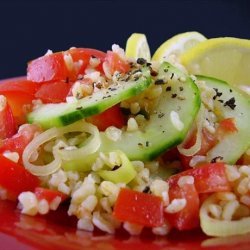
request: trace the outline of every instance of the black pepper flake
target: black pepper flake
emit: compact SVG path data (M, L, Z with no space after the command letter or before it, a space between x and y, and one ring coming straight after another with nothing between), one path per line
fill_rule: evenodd
M224 103L224 100L219 99L218 101L221 103Z
M171 81L173 79L174 75L174 73L172 73L170 77Z
M143 115L146 120L150 120L150 116L149 111L148 113L145 109L141 109L139 113L139 114Z
M149 147L149 143L150 145L149 141L146 141L146 147Z
M223 106L228 106L229 107L233 110L234 110L236 106L235 102L235 98L233 97L231 98L223 104L225 105Z
M135 70L131 73L134 74L135 74L139 72L143 72L142 71L141 69L136 69L138 70Z
M229 89L230 93L232 93L232 89Z
M147 65L148 67L152 65L151 63L146 63L146 67Z
M211 163L215 163L220 162L224 159L223 158L222 156L218 156L214 158L211 160Z
M179 90L182 91L185 89L183 87L179 87Z
M166 89L166 91L171 91L171 86L168 86Z
M158 118L162 118L165 114L161 112L158 114Z
M76 110L80 110L84 108L81 106L78 107L76 107Z
M111 87L107 88L111 91L115 91L117 89L113 87Z
M143 190L142 192L145 193L149 193L150 191L150 187L148 186L146 186Z
M138 58L137 61L138 64L143 65L147 63L147 61L143 58Z
M155 81L155 85L160 85L164 84L164 80L162 79L158 79Z
M213 88L215 91L216 93L214 97L213 95L213 100L217 99L216 98L221 96L222 94L222 92L219 92L217 88Z
M164 69L164 72L167 73L168 71L168 69Z
M120 168L122 166L118 165L115 165L112 169L111 171L114 171Z
M175 94L171 94L173 95L170 97L175 98L177 97L177 94L173 93Z
M157 77L158 73L152 69L150 71L151 76L155 77L156 75Z
M138 143L138 146L143 147L143 144L142 143Z

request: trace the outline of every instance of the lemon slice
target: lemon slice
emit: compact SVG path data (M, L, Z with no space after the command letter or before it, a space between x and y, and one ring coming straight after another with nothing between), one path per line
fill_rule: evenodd
M147 39L145 35L140 33L133 33L128 39L126 44L126 48L125 52L127 57L134 58L134 59L143 58L147 60L148 61L152 60L151 59L150 49L148 44Z
M233 85L246 92L250 95L250 40L241 39L235 38L225 37L223 38L216 38L207 40L199 44L193 48L189 50L181 56L181 62L187 69L191 74L200 74L210 76L224 80Z
M168 59L170 55L174 55L178 58L183 53L187 51L191 48L195 46L199 43L206 40L207 39L203 35L198 32L192 31L194 32L188 32L179 34L174 36L163 43L156 51L152 58L153 61L157 61L161 62Z

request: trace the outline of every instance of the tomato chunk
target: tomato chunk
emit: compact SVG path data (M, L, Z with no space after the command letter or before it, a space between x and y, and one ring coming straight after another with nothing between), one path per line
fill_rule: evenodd
M177 183L173 182L171 182L169 190L169 194L170 202L175 199L185 199L186 203L185 207L183 208L179 211L174 213L170 213L166 212L165 215L166 218L171 225L181 231L182 230L187 230L191 229L196 228L199 226L199 196L197 192L194 184L184 184L181 188Z
M196 189L199 194L202 193L208 193L217 192L230 191L231 189L230 183L227 179L225 171L225 167L224 163L209 163L202 165L193 169L187 170L175 175L171 176L168 181L170 184L174 183L176 184L181 176L193 176L194 178L194 182Z
M62 202L67 199L68 196L61 192L56 190L53 190L45 188L40 187L36 187L34 192L38 200L40 200L44 199L49 203L53 202L53 201L56 197L60 197Z
M16 198L21 192L28 191L33 191L40 183L39 179L26 170L23 166L8 159L2 155L0 153L0 160L1 164L0 169L0 186L7 190L7 191L11 196Z
M129 71L130 67L129 62L126 61L118 55L118 54L111 51L108 51L106 56L105 61L106 62L108 67L111 74L114 74L115 71L117 71L121 73L125 73Z
M7 102L6 98L4 96L0 96L0 139L5 139L10 137L14 134L15 134L17 128L16 123L14 119L12 111L10 107Z
M75 81L78 75L84 73L84 71L88 65L91 56L98 57L102 62L105 56L105 53L97 50L85 48L74 48L67 51L61 52L45 55L32 61L28 64L27 73L27 78L32 81L37 82L62 81L60 80L66 81L64 80Z
M41 99L43 103L56 103L65 102L66 100L66 98L72 86L72 83L67 83L63 81L54 81L56 82L43 83L36 93L35 96L37 99Z
M194 155L206 155L206 154L211 148L215 146L218 140L217 139L216 135L212 134L207 130L206 129L202 129L201 142L201 146L200 150ZM192 156L187 156L180 154L180 158L182 165L184 169L190 169L189 163L192 158ZM196 139L196 132L195 132L186 143L185 148L190 148L195 143Z
M88 121L97 126L100 131L104 131L107 128L111 126L114 126L118 128L121 128L126 124L125 117L124 117L120 108L119 105L116 105L112 107L101 113L97 115L94 115L87 119Z
M155 227L160 226L164 223L163 210L163 204L161 198L153 195L139 192L124 188L122 188L118 196L114 209L114 215L118 220L123 221L129 221L127 222L138 224L149 227Z
M35 94L38 89L40 86L40 84L29 81L23 78L18 78L16 79L15 79L4 81L0 84L0 95L4 95L6 97L12 111L17 124L19 125L25 123L26 119L25 120L26 113L27 113L32 102L35 98Z
M21 158L24 149L33 138L34 136L37 132L41 132L41 130L37 125L33 124L27 124L19 130L17 134L16 134L10 138L4 139L0 148L0 153L2 153L5 151L9 151L16 152L18 153L20 157L19 161L21 164L22 158L22 156Z

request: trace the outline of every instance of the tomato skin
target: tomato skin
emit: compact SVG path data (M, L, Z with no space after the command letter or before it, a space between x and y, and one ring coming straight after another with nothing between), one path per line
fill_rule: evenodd
M126 123L125 118L118 104L114 106L101 113L97 115L94 115L87 119L87 121L97 126L100 131L105 131L107 127L114 126L118 128L122 128Z
M67 199L68 196L61 192L56 190L53 190L41 187L36 187L34 191L35 194L38 200L40 200L44 199L49 203L51 203L56 197L60 197L62 202Z
M90 56L94 56L101 59L102 62L105 56L105 53L97 50L85 48L72 48L67 51L54 53L53 54L45 55L36 59L32 61L28 64L27 73L27 79L36 82L64 81L67 80L72 81L76 81L78 74L83 74L89 62ZM64 58L65 54L71 56L73 63L77 63L80 59L82 64L78 67L67 68Z
M199 194L206 193L219 192L228 191L232 190L229 182L227 179L225 171L225 164L223 163L207 163L192 169L184 171L175 175L171 176L167 181L171 184L177 184L178 181L181 176L193 176L194 178L194 182L196 189Z
M10 106L17 124L19 125L25 123L26 121L26 114L28 110L26 107L32 104L32 102L35 98L35 94L37 90L40 86L40 84L32 82L27 80L23 77L19 77L21 78L17 78L1 82L0 87L0 95L4 95L7 99L8 103Z
M0 112L0 139L5 139L10 137L15 134L15 133L17 129L16 123L14 118L13 115L12 111L7 102L5 106Z
M106 56L105 61L107 64L111 74L114 74L115 71L117 71L121 73L125 73L129 71L130 67L129 63L120 57L118 54L111 51L108 51Z
M57 80L66 79L68 76L68 71L64 61L63 53L62 52L58 52L58 53L51 54L40 57L32 61L28 64L27 75L27 79L36 82L40 82L53 81Z
M66 98L72 86L72 83L67 83L63 81L54 81L56 82L43 83L36 93L34 98L41 99L43 103L56 103L65 102L66 100Z
M113 213L116 218L121 221L126 221L137 224L149 227L155 227L160 226L164 223L163 210L163 204L161 198L153 195L139 192L125 188L122 188L119 193L117 200L115 204L114 211Z
M20 130L19 128L19 132L10 138L4 139L0 148L0 154L4 152L4 151L8 151L17 152L19 155L20 156L19 161L21 164L22 160L22 156L21 158L24 149L33 138L34 136L37 132L41 132L41 130L37 125L33 124L27 124Z
M11 197L15 197L16 198L21 192L28 191L33 191L40 184L40 180L35 176L28 172L23 166L8 159L2 155L0 153L0 160L1 164L0 171L0 186L7 190Z
M211 148L215 146L217 142L217 138L215 134L211 134L208 130L204 129L202 129L201 146L200 150L194 155L206 155L206 154ZM187 156L180 154L180 158L182 165L184 169L189 169L191 168L189 164L193 156ZM195 132L186 143L185 148L189 148L193 145L194 145L196 138L196 132Z
M34 95L39 87L40 87L40 84L38 83L27 80L26 77L20 77L12 79L1 81L0 84L0 94L6 95L5 94L10 92L19 93L24 93L35 96Z
M184 199L186 200L186 204L184 208L180 211L175 213L165 213L165 216L167 220L170 224L171 225L181 231L184 230L188 230L196 228L199 226L199 196L197 192L194 184L184 184L181 188L177 183L173 182L170 185L169 190L169 194L170 202L174 199Z

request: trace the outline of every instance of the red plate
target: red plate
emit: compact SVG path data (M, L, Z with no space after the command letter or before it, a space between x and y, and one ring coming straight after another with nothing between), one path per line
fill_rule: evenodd
M39 216L33 217L22 215L16 207L16 203L8 201L0 201L0 250L26 250L37 249L50 250L54 249L67 250L78 250L83 249L90 250L122 250L133 249L158 250L162 249L171 250L190 250L209 249L224 250L241 249L250 250L250 234L242 236L238 236L225 238L208 238L202 232L198 230L190 232L179 232L175 231L167 236L153 236L150 232L145 230L140 237L130 236L123 230L119 231L116 235L112 235L104 234L97 230L92 233L76 230L76 218L67 216L67 207L62 207L56 212L52 212L45 216Z
M181 233L176 231L172 232L167 236L154 236L146 229L140 237L131 236L123 230L119 231L116 235L112 235L104 234L97 230L93 233L76 230L76 218L67 216L67 207L62 207L56 212L51 212L45 216L40 216L32 217L20 214L19 210L16 208L17 204L13 202L5 201L0 201L0 250L31 250L35 249L52 250L56 249L65 250L119 250L131 250L136 249L151 250L195 250L204 249L231 250L235 249L240 250L250 250L250 234L242 236L229 237L225 238L208 238L199 230Z

